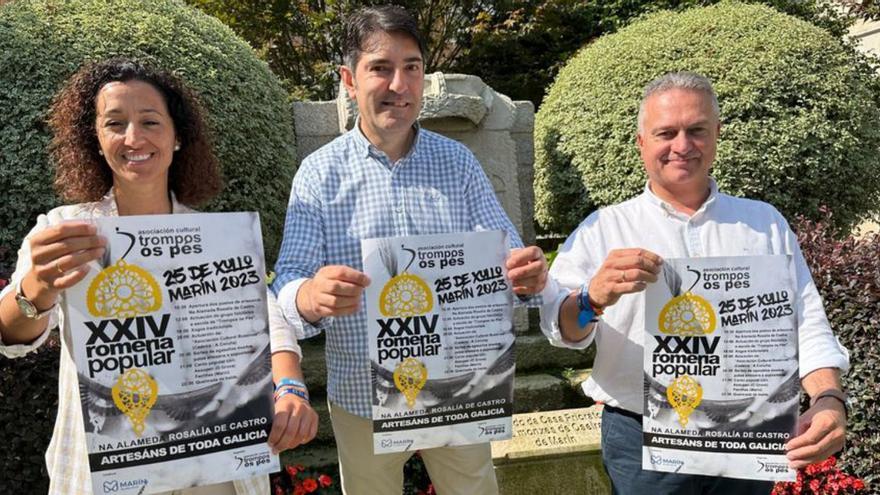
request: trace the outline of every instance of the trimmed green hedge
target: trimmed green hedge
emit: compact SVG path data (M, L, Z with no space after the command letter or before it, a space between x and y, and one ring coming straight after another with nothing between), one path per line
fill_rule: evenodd
M118 55L133 56L176 73L200 95L208 114L226 184L224 192L204 209L217 211L254 210L261 212L266 252L274 259L281 237L289 189L296 163L293 120L285 92L264 62L259 61L249 46L219 21L176 0L19 0L0 7L0 157L0 190L4 199L0 209L0 245L18 247L38 214L60 204L52 189L53 169L46 150L51 136L45 122L52 97L83 62ZM0 259L0 266L15 263L8 255Z
M832 208L837 226L848 227L880 210L880 175L877 164L880 141L880 81L868 59L822 29L764 6L727 2L677 13L666 12L651 15L582 49L560 72L536 117L535 143L536 151L535 195L537 220L548 230L568 233L593 209L625 200L639 193L647 179L635 143L637 110L643 86L668 71L691 70L712 79L721 104L722 130L713 175L724 192L771 202L790 218L799 213L815 219L822 204Z

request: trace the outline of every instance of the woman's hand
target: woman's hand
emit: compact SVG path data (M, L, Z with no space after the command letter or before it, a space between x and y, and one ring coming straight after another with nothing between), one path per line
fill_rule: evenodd
M101 257L105 252L106 238L97 235L96 226L86 222L77 221L63 223L49 227L30 238L31 258L32 266L22 283L23 293L40 309L47 309L54 304L60 292L74 285L83 279L89 271L88 263Z
M318 416L308 401L294 394L286 394L279 398L275 405L275 413L268 441L273 453L278 453L284 450L291 449L310 441L316 436L318 423Z

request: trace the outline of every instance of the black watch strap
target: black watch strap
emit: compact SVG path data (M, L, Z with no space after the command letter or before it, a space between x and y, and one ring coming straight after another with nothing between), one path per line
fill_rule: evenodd
M846 416L848 416L849 410L849 399L847 394L843 391L838 389L833 388L822 391L811 398L810 403L811 407L817 403L821 399L827 397L833 398L839 401L843 404Z

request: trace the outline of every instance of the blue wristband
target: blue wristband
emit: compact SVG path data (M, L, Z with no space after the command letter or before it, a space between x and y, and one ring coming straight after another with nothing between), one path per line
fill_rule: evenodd
M284 386L291 386L301 388L307 390L306 385L301 381L294 379L285 377L279 380L275 385L275 389L276 391L280 388Z
M598 321L597 315L589 301L588 289L585 283L581 287L577 296L577 303L579 311L578 316L578 324L580 328L585 328L590 323Z
M307 393L307 392L289 386L277 392L274 395L274 401L277 402L282 396L289 394L293 394L301 398L307 402L311 402Z

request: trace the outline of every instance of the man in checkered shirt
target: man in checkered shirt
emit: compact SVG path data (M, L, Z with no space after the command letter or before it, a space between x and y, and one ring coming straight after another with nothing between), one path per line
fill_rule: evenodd
M363 9L347 20L341 78L350 97L357 103L359 115L355 128L306 157L294 178L280 255L276 266L277 278L273 286L287 319L308 337L325 330L330 412L338 448L343 490L346 494L389 494L402 492L403 467L411 452L374 455L372 449L370 363L365 309L360 304L363 290L370 282L362 270L360 239L501 229L508 233L512 249L507 265L508 275L517 296L537 295L546 283L547 265L539 247L522 248L520 237L498 202L486 176L473 154L459 143L420 128L417 121L422 102L425 45L413 18L400 7L385 6ZM443 447L421 451L433 482L439 493L491 495L498 492L488 443L461 447Z

